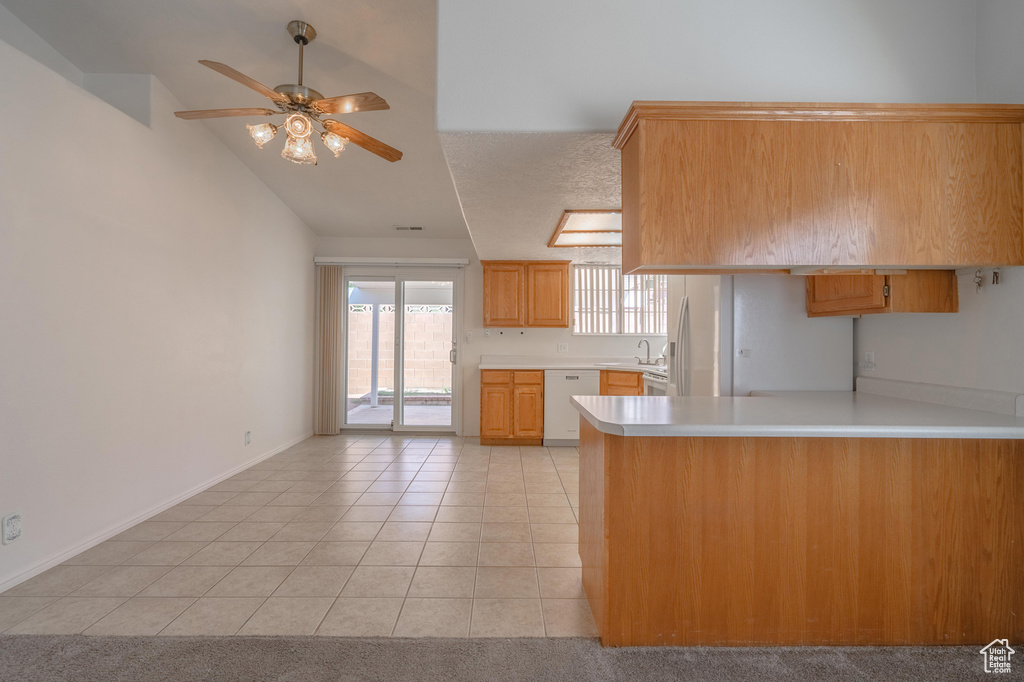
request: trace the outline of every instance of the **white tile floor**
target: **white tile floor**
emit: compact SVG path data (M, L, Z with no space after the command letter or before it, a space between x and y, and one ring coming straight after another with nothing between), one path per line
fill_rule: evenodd
M596 631L582 590L578 554L578 453L575 448L489 447L461 438L355 436L313 437L212 487L0 595L0 631L8 633L83 633L87 635L228 635L236 634L437 637L596 636Z

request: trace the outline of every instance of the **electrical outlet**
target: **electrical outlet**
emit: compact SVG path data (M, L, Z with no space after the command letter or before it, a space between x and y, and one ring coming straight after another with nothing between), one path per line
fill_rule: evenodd
M473 334L472 330L467 330L465 333L465 341L467 345L472 343L473 338Z
M484 329L483 332L483 334L485 338L489 338L491 335L491 330L489 329Z
M246 431L245 434L245 444L246 446L250 445L251 441L251 431Z
M2 544L5 545L12 543L21 537L23 531L22 526L22 516L20 512L16 512L7 516L2 519Z
M568 344L566 343L558 343L557 346L557 352L560 353L568 353Z
M875 369L875 355L874 351L865 351L863 355L863 360L858 363L858 367L864 370L871 371Z

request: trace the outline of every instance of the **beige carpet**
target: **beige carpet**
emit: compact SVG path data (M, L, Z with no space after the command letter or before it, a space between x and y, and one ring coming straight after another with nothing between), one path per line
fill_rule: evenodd
M975 647L837 648L601 648L595 640L578 638L514 639L368 639L308 637L191 637L0 636L0 680L99 682L169 680L181 682L238 680L311 682L360 680L444 682L475 681L599 681L678 680L729 682L763 682L913 680L985 680L980 657ZM1020 679L1016 671L1006 679Z

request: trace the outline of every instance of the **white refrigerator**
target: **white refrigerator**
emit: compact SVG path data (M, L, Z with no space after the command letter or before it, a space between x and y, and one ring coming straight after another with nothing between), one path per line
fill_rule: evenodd
M752 392L770 390L853 391L853 318L834 317L808 318L805 309L805 285L803 277L784 275L744 275L724 276L704 275L668 276L668 395L681 395L681 379L689 377L690 396L745 396ZM680 313L684 296L688 309L688 334L681 332Z

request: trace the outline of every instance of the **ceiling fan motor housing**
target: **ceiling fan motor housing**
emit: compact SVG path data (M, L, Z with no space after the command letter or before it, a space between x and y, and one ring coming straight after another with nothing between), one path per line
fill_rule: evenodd
M323 99L323 95L311 88L302 85L292 84L283 84L275 87L274 91L284 95L289 98L292 102L299 104L303 104L312 100L316 100Z

